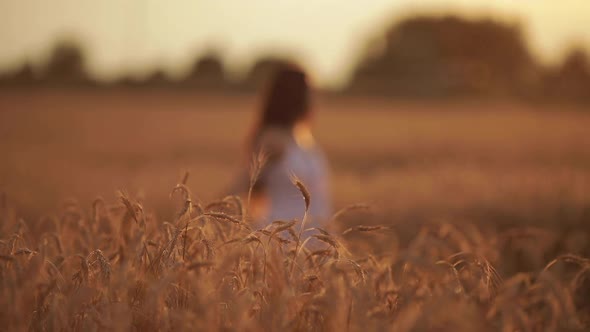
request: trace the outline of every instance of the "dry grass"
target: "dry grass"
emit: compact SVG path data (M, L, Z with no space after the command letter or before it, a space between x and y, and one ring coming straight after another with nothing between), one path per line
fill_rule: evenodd
M439 223L417 226L417 234L403 246L373 246L371 251L347 249L357 244L374 243L365 236L382 236L390 243L400 233L390 226L354 226L344 231L317 229L296 232L295 227L304 227L300 221L277 221L262 229L252 229L248 224L240 198L231 197L202 206L194 202L186 185L181 183L174 188L171 198L177 201L178 210L171 222L159 222L136 200L122 193L119 202L108 204L103 200L96 201L87 209L73 202L65 205L58 216L34 225L24 222L7 206L2 206L0 285L2 311L0 321L6 330L220 330L363 330L429 331L433 330L456 331L546 331L583 330L590 327L590 301L586 295L590 287L590 259L571 254L562 255L534 271L502 276L497 268L516 253L502 238L516 236L518 232L484 233L474 225ZM306 203L310 198L302 182L295 181ZM340 217L359 208L355 206L338 213ZM311 247L309 239L320 240Z

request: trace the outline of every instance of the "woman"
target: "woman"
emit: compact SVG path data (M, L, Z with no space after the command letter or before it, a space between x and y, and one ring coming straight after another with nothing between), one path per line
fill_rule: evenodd
M311 124L310 91L305 73L300 69L292 65L286 65L278 69L272 80L264 100L261 111L248 145L249 155L253 157L262 154L266 156L266 161L261 168L253 189L251 209L255 223L262 227L273 221L282 220L303 219L305 205L302 195L292 182L294 175L307 187L311 197L311 201L305 227L321 227L331 214L331 205L329 196L327 163L322 151L315 141L311 132ZM242 184L239 190L244 193L249 185L249 178L244 176L237 182Z

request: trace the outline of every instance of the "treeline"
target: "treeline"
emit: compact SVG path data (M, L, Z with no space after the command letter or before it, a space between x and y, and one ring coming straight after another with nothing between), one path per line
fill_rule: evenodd
M391 26L369 43L356 66L349 85L338 93L358 95L374 95L386 97L425 99L440 98L514 98L528 100L590 103L590 62L587 54L582 48L571 50L559 65L550 67L540 64L527 47L520 27L490 20L469 20L452 16L439 18L425 16L409 18ZM242 81L229 80L219 55L210 54L197 58L185 76L173 81L160 69L143 79L124 77L108 84L95 81L87 72L84 53L79 44L70 42L60 42L54 48L46 64L37 71L28 63L16 71L0 74L0 84L11 85L85 86L182 87L206 90L237 91L249 91L257 89L266 76L278 65L287 60L270 56L257 61Z
M220 56L212 53L198 57L183 77L174 80L161 69L156 69L150 74L142 78L129 75L124 75L117 80L105 82L94 79L88 70L84 50L78 42L70 40L57 42L51 52L48 60L39 68L35 68L31 63L26 63L16 70L0 73L0 86L23 87L119 87L142 88L152 87L159 88L188 88L197 90L230 92L251 91L258 89L266 77L278 66L289 61L282 58L269 56L259 59L253 66L243 80L237 81L229 79Z
M416 98L445 98L468 97L493 98L514 98L532 100L549 100L590 103L590 62L583 48L571 50L559 65L552 67L544 66L538 62L527 47L520 26L505 24L490 20L473 21L450 16L441 18L421 17L410 18L390 27L383 35L369 43L354 73L347 91L351 93Z

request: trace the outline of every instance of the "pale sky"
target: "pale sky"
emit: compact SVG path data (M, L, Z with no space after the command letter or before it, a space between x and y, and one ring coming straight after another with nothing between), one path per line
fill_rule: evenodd
M223 54L226 67L237 75L248 69L256 57L267 54L295 55L311 72L317 84L336 86L345 82L367 39L379 33L386 23L412 13L459 14L471 17L493 17L503 21L521 23L533 51L542 61L551 63L559 60L565 50L575 44L581 44L590 49L590 0L286 0L35 0L0 0L0 68L16 67L28 59L38 64L43 61L54 42L59 37L72 36L82 41L88 52L89 67L92 73L101 79L111 79L128 72L140 74L159 65L172 75L181 75L193 61L196 53L214 49Z

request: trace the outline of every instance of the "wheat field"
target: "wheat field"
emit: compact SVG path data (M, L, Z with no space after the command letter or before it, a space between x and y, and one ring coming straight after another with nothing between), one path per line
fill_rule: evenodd
M0 190L0 278L1 330L64 330L257 330L532 331L584 331L590 327L590 141L587 136L590 114L557 106L534 107L509 103L424 103L317 97L316 135L331 161L333 192L337 211L326 229L307 229L302 219L278 221L262 229L251 228L247 204L239 197L219 195L245 159L242 149L258 101L252 96L195 95L184 91L81 91L40 90L0 92ZM300 183L301 204L314 204Z

